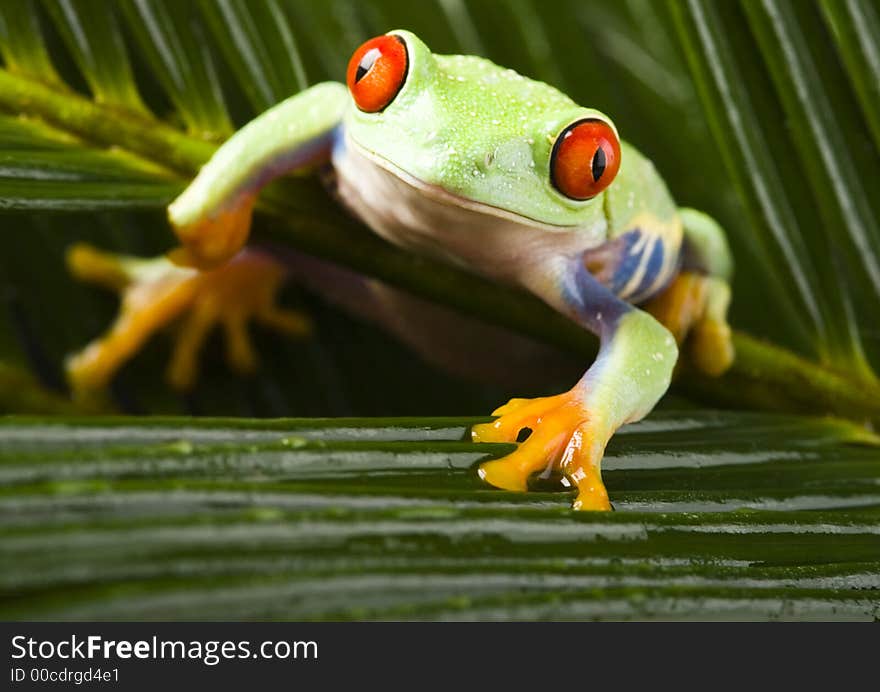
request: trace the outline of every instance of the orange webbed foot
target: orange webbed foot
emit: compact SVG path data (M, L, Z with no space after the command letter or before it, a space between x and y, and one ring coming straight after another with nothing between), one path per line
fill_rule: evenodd
M286 275L281 264L264 253L245 250L219 268L199 273L200 278L190 312L183 318L168 371L168 379L175 388L183 390L191 388L195 382L198 371L198 355L207 336L216 325L222 327L226 340L226 358L231 368L242 374L250 374L257 369L258 359L248 332L248 323L252 320L267 327L294 337L306 336L311 330L310 320L302 314L279 307L276 303L276 297Z
M173 323L180 323L168 374L169 381L176 389L188 389L196 382L198 354L211 329L221 325L226 333L227 359L235 370L246 373L255 370L257 359L246 328L250 319L294 336L306 335L311 328L305 316L276 306L276 296L285 276L283 266L265 253L243 250L229 262L213 270L201 272L192 268L177 266L166 258L147 260L104 253L85 245L76 245L68 253L68 266L76 278L118 290L122 298L120 311L110 331L67 360L68 377L75 392L85 392L105 387L120 367L138 352L147 340L158 330Z
M600 463L610 433L600 418L590 411L584 400L583 392L579 387L565 394L535 399L514 399L494 412L499 418L493 422L473 426L472 439L476 442L516 442L522 430L527 429L531 431L527 439L519 445L517 450L500 459L484 462L479 469L480 477L492 486L513 491L526 491L530 475L549 469L561 472L570 484L578 487L578 495L573 507L580 510L610 510L611 506L601 478Z

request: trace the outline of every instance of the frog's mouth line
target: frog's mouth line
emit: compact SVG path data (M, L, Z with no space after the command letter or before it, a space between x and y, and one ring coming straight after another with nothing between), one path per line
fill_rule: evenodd
M493 216L522 225L527 225L535 229L558 233L591 229L581 225L560 225L547 223L521 214L455 194L437 185L425 182L409 173L384 157L363 147L346 134L345 139L345 146L355 150L373 163L432 200L453 208L464 208L476 213Z

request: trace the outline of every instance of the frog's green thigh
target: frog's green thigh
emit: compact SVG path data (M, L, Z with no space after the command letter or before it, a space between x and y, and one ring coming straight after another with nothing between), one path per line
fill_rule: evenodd
M273 179L292 171L309 167L328 160L337 127L340 123L348 98L345 87L338 83L328 82L313 86L271 108L237 132L221 146L188 187L168 208L168 217L183 246L174 256L176 262L204 268L212 267L229 259L241 249L248 236L253 208L260 189Z
M719 375L729 368L734 358L731 331L727 321L727 312L731 298L730 279L733 267L732 257L723 230L711 217L691 209L679 209L684 231L681 271L664 291L643 306L670 330L679 344L684 344L690 359L699 369L711 375Z
M105 387L119 368L133 356L157 330L176 321L180 322L168 375L169 382L178 389L186 389L194 383L197 373L197 355L210 329L216 325L223 326L227 337L227 356L231 366L242 373L254 369L256 361L246 329L248 318L292 335L301 335L308 332L308 322L301 315L279 308L275 303L275 297L284 277L284 268L273 258L257 250L245 250L217 269L206 271L177 266L164 257L146 259L109 254L81 244L72 247L68 253L68 267L77 278L117 290L122 297L118 318L106 333L66 360L68 377L74 392L84 392Z
M472 434L476 441L516 441L523 428L531 429L531 435L516 451L501 459L483 463L480 475L492 485L511 490L525 490L529 476L546 468L558 468L578 490L574 509L608 510L610 505L601 477L600 464L607 442L621 425L638 420L648 413L668 388L677 356L677 347L671 334L651 316L620 299L587 270L582 257L565 263L558 286L543 298L599 336L600 350L597 359L574 388L564 394L534 400L514 399L494 412L499 418L491 423L475 426Z

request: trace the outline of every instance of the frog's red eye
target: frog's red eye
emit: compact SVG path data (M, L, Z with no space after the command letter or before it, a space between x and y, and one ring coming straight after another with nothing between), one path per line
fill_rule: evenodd
M395 35L383 35L367 41L356 50L350 59L347 70L347 85L359 109L366 112L377 112L383 110L395 97L405 81L408 67L408 57L404 40Z
M561 193L570 198L578 200L584 200L594 197L607 188L616 177L620 164L621 153L619 140L611 126L602 120L594 119L587 119L570 124L558 137L553 148L550 165L552 183Z

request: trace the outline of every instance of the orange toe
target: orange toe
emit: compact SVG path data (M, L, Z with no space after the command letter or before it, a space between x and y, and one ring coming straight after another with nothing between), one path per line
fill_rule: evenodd
M610 511L612 508L607 491L601 478L600 472L596 469L591 469L590 473L585 473L578 485L578 494L572 506L573 509L579 511Z
M531 400L516 399L498 410L504 412L498 420L473 427L472 438L478 442L514 442L521 429L528 428L532 431L528 438L513 452L500 459L484 462L479 469L479 476L492 486L511 491L527 491L529 477L550 467L561 471L573 486L578 487L578 496L573 508L580 510L610 510L611 506L601 478L600 463L610 433L597 417L593 416L584 402L582 390L576 389L561 395Z
M525 428L533 429L547 413L556 409L572 398L570 392L561 395L532 399L516 398L495 410L492 414L500 417L492 422L473 426L471 434L473 442L516 442L521 431Z
M478 474L481 479L493 487L514 492L525 492L527 488L527 482L531 471L519 464L510 464L510 458L506 458L485 462L479 467Z

